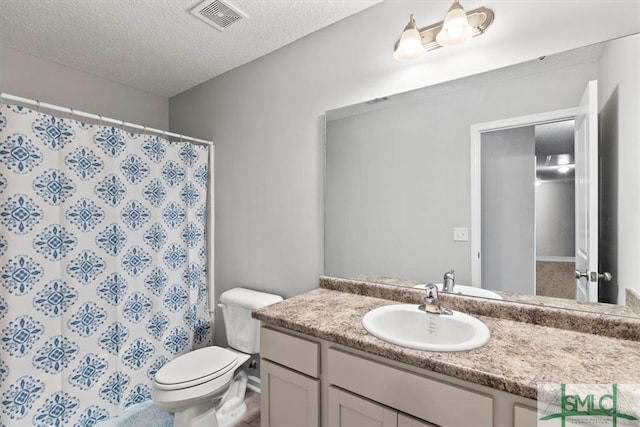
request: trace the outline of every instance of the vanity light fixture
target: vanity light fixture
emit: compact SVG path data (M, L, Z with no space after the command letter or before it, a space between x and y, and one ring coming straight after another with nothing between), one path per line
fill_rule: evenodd
M445 46L453 46L461 44L473 37L483 34L493 22L494 14L492 10L482 7L466 13L460 4L458 0L455 0L448 12L444 21L419 29L417 27L413 15L411 15L408 23L395 47L393 58L400 61L409 61L419 59L427 52Z

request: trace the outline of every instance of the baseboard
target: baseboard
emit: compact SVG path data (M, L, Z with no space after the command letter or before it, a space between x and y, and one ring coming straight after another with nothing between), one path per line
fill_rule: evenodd
M261 392L260 382L260 378L250 375L249 374L248 379L247 388L256 392L259 393Z

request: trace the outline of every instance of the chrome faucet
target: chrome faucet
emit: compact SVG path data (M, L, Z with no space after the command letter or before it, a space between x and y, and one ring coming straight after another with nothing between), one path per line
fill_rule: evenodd
M454 270L450 270L444 274L443 281L443 285L442 290L443 292L452 293L454 292L455 280L455 272Z
M423 311L433 314L440 314L449 315L453 314L451 310L441 307L438 297L438 287L434 284L427 284L425 287L427 293L423 300L425 304L420 305L418 308Z

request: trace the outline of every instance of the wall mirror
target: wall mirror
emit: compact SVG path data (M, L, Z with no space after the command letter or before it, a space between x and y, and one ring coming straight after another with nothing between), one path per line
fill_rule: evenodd
M619 183L626 181L617 155L625 151L624 144L637 144L640 85L639 61L627 61L640 51L639 33L477 75L326 112L325 247L325 275L407 286L442 282L444 272L455 269L457 285L466 285L464 294L632 317L639 315L626 302L629 292L640 292L640 285L620 283L616 275L622 265L635 265L637 255L618 250L618 222L620 211L628 208L618 196ZM596 282L597 302L577 301L575 274L575 253L580 234L576 234L576 184L575 120L583 94L592 81L597 82L598 164L600 192L597 197L598 225L598 269L613 274L613 280ZM620 137L630 123L635 126L633 142ZM519 118L540 118L526 125L518 122ZM521 245L500 247L508 239ZM482 266L483 257L491 260L489 266Z

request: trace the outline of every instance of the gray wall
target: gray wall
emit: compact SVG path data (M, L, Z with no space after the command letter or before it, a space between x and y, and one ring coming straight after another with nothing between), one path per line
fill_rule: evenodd
M536 256L545 258L549 262L554 257L575 257L575 180L568 181L546 181L535 188L536 208Z
M168 129L169 121L169 102L167 98L156 95L118 83L107 80L4 47L0 46L0 90L5 93L71 108L112 118L159 129Z
M640 283L636 269L640 252L640 169L637 164L640 157L640 121L637 116L640 109L640 79L637 73L640 62L640 54L630 55L626 52L640 52L640 34L608 43L602 55L599 86L600 121L606 124L600 128L601 140L600 150L604 155L601 165L602 184L600 193L601 227L600 252L612 255L600 259L600 270L612 272L614 279L611 283L601 285L600 292L613 302L624 303L624 288L628 287L640 293ZM624 178L618 180L618 175Z
M483 288L531 295L535 294L535 185L535 135L533 126L522 127L484 133L481 137L481 234L482 238L481 245L482 273L481 282Z
M458 283L471 283L470 243L453 241L453 227L470 227L470 169L469 128L473 124L577 106L587 81L597 77L597 62L574 64L558 57L549 63L538 61L516 67L518 71L506 70L468 78L426 89L412 101L401 103L395 98L378 106L382 109L329 121L327 125L326 182L326 274L342 277L352 277L362 274L421 280L427 282L441 282L443 272L455 268ZM503 285L483 281L483 287L494 289ZM529 141L532 150L535 142L533 136ZM528 290L533 282L522 285ZM533 205L529 216L533 219Z
M216 144L216 299L223 290L240 285L277 293L289 297L317 287L318 277L323 271L323 113L328 110L382 96L443 82L581 46L629 32L629 26L603 26L561 37L562 28L540 30L539 24L523 28L510 34L508 43L495 42L488 32L483 41L450 50L443 49L414 64L397 63L391 57L393 45L411 12L427 23L442 20L442 10L433 7L433 2L386 1L308 36L268 55L200 85L170 100L171 130L213 140ZM222 345L226 342L220 316L216 314L216 341ZM461 159L459 168L468 170L468 161Z
M327 129L325 203L326 208L325 273L334 276L352 278L362 274L421 280L427 282L441 282L443 272L453 268L459 268L458 282L466 283L464 270L468 270L469 247L466 243L452 243L452 227L456 225L468 226L468 211L459 209L468 199L468 183L460 173L461 166L442 159L464 156L465 146L447 137L449 127L458 125L447 112L438 113L436 104L411 104L328 122Z

